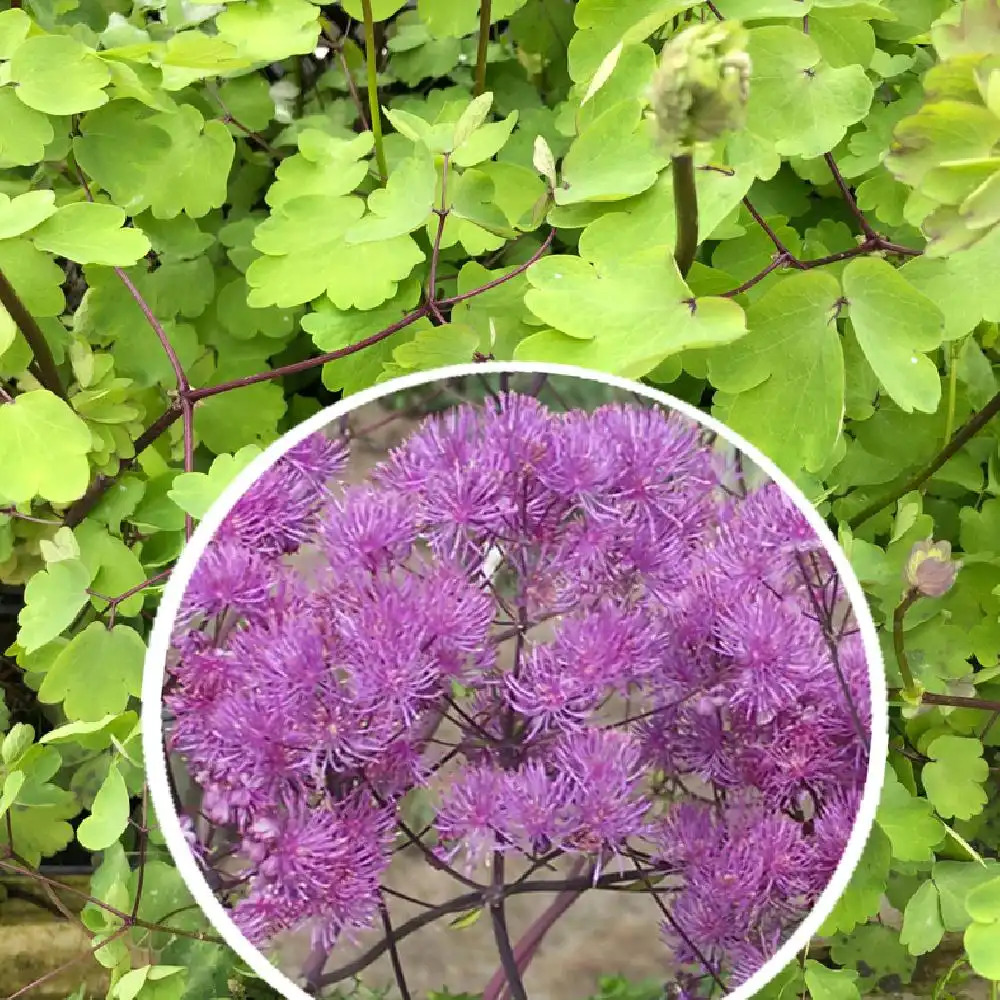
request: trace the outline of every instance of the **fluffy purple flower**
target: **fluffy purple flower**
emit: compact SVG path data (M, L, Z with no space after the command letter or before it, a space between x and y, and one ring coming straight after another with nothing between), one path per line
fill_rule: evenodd
M778 947L829 881L848 838L867 773L871 703L864 652L834 570L805 518L774 485L735 496L724 490L725 462L695 423L652 407L618 405L556 414L531 397L503 394L428 418L359 486L332 482L347 467L344 443L315 434L290 450L236 504L189 582L168 671L169 748L183 759L201 795L199 809L237 855L242 881L226 898L247 937L261 945L281 931L309 925L319 946L376 924L393 843L412 792L431 804L434 841L422 847L477 878L496 853L536 862L553 852L577 856L595 883L616 860L622 872L638 861L671 880L663 934L678 958L706 976L739 982Z
M324 483L345 466L347 454L344 444L317 433L308 437L286 453L237 501L220 526L217 537L234 541L264 555L277 556L293 552L311 536L316 524L316 515L325 503Z
M441 852L448 861L461 856L468 870L484 861L493 852L508 846L502 838L502 832L507 823L504 773L491 766L468 767L449 784L442 796L435 823L440 839L445 847Z
M298 801L283 814L260 817L247 833L248 855L258 863L251 892L233 911L234 920L247 937L255 943L262 943L278 932L309 918L316 922L319 939L332 942L344 932L363 928L369 924L377 907L379 879L387 865L387 850L391 840L392 820L385 811L356 795L333 807L309 808Z

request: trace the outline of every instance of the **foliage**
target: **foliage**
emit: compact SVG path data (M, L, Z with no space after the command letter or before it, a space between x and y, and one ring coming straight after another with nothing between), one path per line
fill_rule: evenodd
M207 987L191 958L217 952L191 911L142 916L148 892L185 900L144 800L135 714L136 659L158 591L191 525L246 457L334 398L400 373L483 356L569 362L648 379L726 420L790 472L836 529L869 595L898 697L886 794L861 868L827 925L823 964L791 967L773 989L850 994L914 976L914 959L961 935L967 948L940 986L969 970L993 978L997 923L977 891L997 877L996 710L1000 708L1000 458L997 445L998 189L997 0L615 0L494 0L479 19L468 0L374 0L367 33L357 26L366 4L275 0L208 5L156 0L23 0L0 14L0 580L24 590L19 624L5 620L4 725L31 723L33 745L1 765L3 868L34 867L80 836L100 844L122 823L119 774L132 807L118 845L100 849L85 920L118 996L225 995L227 956ZM741 21L751 70L744 126L695 149L689 171L670 160L645 109L660 50L690 22ZM915 541L946 540L964 562L951 590L903 608L903 568ZM142 943L166 973L132 975L130 945ZM902 931L872 922L884 897L902 914Z

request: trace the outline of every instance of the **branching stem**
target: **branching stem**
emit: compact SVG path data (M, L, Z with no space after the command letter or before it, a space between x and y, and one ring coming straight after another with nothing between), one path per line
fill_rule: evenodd
M24 304L4 273L0 269L0 302L12 319L27 343L33 355L38 381L46 389L64 399L66 395L49 345L40 327L34 317Z
M490 37L490 28L492 19L491 0L482 0L480 7L480 18L478 35L475 80L473 96L479 96L485 92L485 84L488 46Z
M929 479L970 440L983 429L1000 411L1000 391L988 403L955 432L947 444L926 466L888 494L872 502L848 520L847 524L852 530L858 527L908 493L917 489Z

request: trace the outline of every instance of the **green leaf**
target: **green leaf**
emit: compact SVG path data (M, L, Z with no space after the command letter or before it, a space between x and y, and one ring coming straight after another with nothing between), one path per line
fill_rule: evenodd
M962 551L983 555L992 554L1000 554L1000 499L992 499L985 502L979 510L972 507L962 507L959 513L961 526L960 533Z
M316 129L305 128L298 135L299 153L282 160L275 172L275 180L266 193L267 204L276 209L293 199L310 195L340 196L349 194L357 188L368 174L369 162L363 158L372 150L374 140L371 131L348 139L330 136Z
M133 711L115 714L109 714L97 720L85 722L80 721L68 723L51 731L40 738L39 743L44 745L68 742L75 743L86 749L102 750L110 746L113 738L123 743L136 729L139 717Z
M146 645L136 631L121 624L109 631L101 622L93 622L71 640L59 654L45 676L39 691L39 700L47 704L61 703L69 720L96 721L109 714L120 714L126 707L130 697L139 694ZM54 569L67 564L59 563Z
M157 219L171 219L183 212L193 218L199 218L224 204L227 197L227 183L235 152L235 143L226 126L220 121L206 121L192 105L183 105L174 113L156 115L149 122L169 134L170 143L148 174L145 201Z
M211 35L195 29L182 31L172 35L168 38L159 56L158 63L162 71L162 86L169 91L181 91L194 81L245 68L253 61L240 54L236 47L217 35ZM185 104L182 109L187 110L190 106Z
M91 588L95 593L113 599L147 580L141 562L132 550L119 538L115 537L88 519L76 529L75 536L80 548L80 557L91 573ZM138 593L117 605L117 614L122 617L130 617L138 614L143 605L144 594ZM107 602L100 597L93 597L93 605L99 610L107 607Z
M82 846L92 851L101 851L117 841L128 825L130 810L129 794L123 777L117 765L113 763L93 802L90 814L80 824L77 830L77 838Z
M966 901L969 895L976 887L992 881L1000 875L1000 863L988 858L985 865L971 864L964 862L939 860L935 862L931 874L939 893L942 919L946 931L955 932L964 931L971 921L966 905Z
M65 274L49 255L35 248L27 239L22 237L0 241L0 267L28 309L37 318L58 316L65 308L65 298L60 286L65 279Z
M932 951L939 945L945 931L940 908L940 897L937 887L933 881L925 881L917 890L907 903L904 912L900 940L912 955L922 955Z
M783 156L817 157L834 148L844 137L849 127L864 117L872 103L873 86L861 65L833 68L823 63L816 42L796 28L788 26L766 26L750 29L747 50L754 67L745 128L733 134L729 141L730 154L735 161L752 163L759 176L767 178L776 174Z
M891 767L887 767L876 819L877 823L890 839L894 856L900 860L921 862L932 859L934 850L945 838L944 825L933 814L933 808L927 800L913 795L903 785Z
M303 317L302 326L311 336L317 348L324 353L336 351L361 342L400 320L419 300L420 284L412 279L402 283L396 296L388 302L372 310L337 310L330 302L320 301L314 311ZM364 349L327 364L323 368L323 383L331 390L343 390L345 397L374 384L382 372L383 364L391 359L393 351L402 341L430 323L425 317L403 330Z
M285 396L281 386L271 381L241 388L238 392L220 393L203 401L199 406L198 433L206 447L217 454L234 451L244 442L250 441L264 447L278 437L277 427L286 410ZM261 368L259 361L233 362L216 370L213 380L221 382L254 374Z
M5 765L15 764L22 755L34 741L35 734L33 727L25 723L17 723L8 732L0 745L0 760Z
M501 121L487 124L476 129L463 141L456 128L455 148L450 161L459 168L467 168L491 159L504 147L511 135L518 120L518 111L513 111Z
M23 608L18 617L19 624L18 645L27 653L32 653L52 640L71 624L89 599L86 591L90 581L90 572L82 562L75 560L66 560L54 564L42 571L34 574L26 585Z
M26 779L23 771L13 771L7 774L0 792L0 820L17 799L17 797Z
M0 87L0 166L17 166L34 164L43 158L45 148L55 135L52 126L46 115L24 105L12 88Z
M13 199L0 192L0 239L8 239L26 232L34 228L56 211L54 204L55 196L52 191L29 191Z
M19 8L11 8L0 13L0 59L5 60L9 59L26 38L31 27L31 21L25 11Z
M926 751L932 762L924 766L921 776L929 799L941 816L968 819L978 814L989 800L982 786L989 774L989 766L983 758L983 745L978 739L948 735L936 737L928 746Z
M459 149L486 120L492 107L494 96L492 92L486 92L473 99L462 113L455 125L453 140L455 149Z
M786 470L817 472L829 458L839 438L844 407L844 365L842 348L836 325L841 287L829 274L811 271L791 275L778 281L747 310L747 336L731 347L709 354L709 369L712 383L727 396L716 399L716 414L736 432L743 434Z
M1000 876L975 886L965 897L966 910L973 921L987 923L1000 919Z
M394 295L398 284L423 260L423 254L409 234L369 243L349 245L342 238L362 216L363 204L358 198L309 195L295 198L283 204L255 231L254 246L264 255L253 261L245 274L251 289L248 301L254 307L273 305L287 307L310 301L324 294L340 309L376 307Z
M940 347L944 331L944 318L933 302L910 285L900 273L885 261L875 258L856 258L848 263L842 277L844 293L848 300L852 323L861 349L888 394L905 413L916 409L926 412L935 412L940 401L941 383L936 364L924 353Z
M479 907L460 915L449 922L449 927L456 929L463 929L473 925L482 915L483 911L483 907Z
M90 178L108 192L117 204L134 214L148 204L146 193L149 185L156 182L156 170L171 146L171 135L157 124L141 104L128 100L117 100L84 116L80 122L80 134L73 138L73 151L80 166ZM122 156L122 147L129 148L130 156Z
M125 211L115 206L88 202L65 206L41 223L31 234L32 241L38 248L83 264L100 264L112 266L132 265L150 250L150 242L141 231L134 228L122 228L126 217Z
M109 997L113 1000L181 1000L186 986L187 969L179 966L147 965L125 973L112 988Z
M86 425L63 400L44 388L21 393L12 403L0 406L0 466L3 470L0 492L6 500L15 504L24 503L37 496L58 504L68 503L83 495L89 482L90 471L87 459L91 444L91 435Z
M479 336L471 328L455 323L450 323L437 326L423 325L409 341L402 344L393 351L393 359L403 369L418 371L429 370L455 363L465 363L471 361L479 343Z
M432 210L437 176L432 155L425 147L418 147L417 152L404 160L391 172L385 188L375 189L368 198L368 214L348 229L344 237L347 244L361 244L393 239L409 233L425 223Z
M832 969L814 960L810 959L805 962L804 973L804 981L813 1000L853 1000L861 996L857 984L858 973L852 969Z
M744 316L737 305L727 300L701 299L692 311L690 294L670 256L657 250L614 261L602 261L596 265L578 257L546 256L526 272L531 288L525 297L526 306L541 320L562 334L546 331L524 339L514 353L518 360L560 361L633 377L648 373L667 357L687 349L734 342L744 334Z
M838 932L848 932L878 912L888 880L891 857L890 841L877 825L872 829L858 865L852 875L847 889L840 897L818 932L825 937Z
M110 82L110 72L104 63L91 49L67 35L41 34L28 38L17 47L9 64L10 80L16 84L16 96L28 107L49 115L69 115L93 109L106 103L109 99L103 88Z
M218 455L213 461L208 473L181 473L175 477L168 495L182 510L196 518L201 519L240 471L262 452L256 445L248 445L232 455L224 454Z
M319 33L318 10L307 0L259 0L254 4L235 4L228 6L215 19L220 37L234 46L240 55L254 62L277 62L293 55L311 53L315 49Z
M579 0L574 13L574 19L579 30L571 38L568 52L570 73L574 82L585 83L592 79L602 62L619 42L624 45L642 41L651 35L671 18L694 6L693 0Z
M35 746L22 758L20 771L16 772L23 775L23 781L14 780L10 787L21 784L9 807L10 828L13 832L13 849L31 866L36 866L42 857L50 857L65 848L73 839L73 829L66 820L73 818L80 810L79 802L72 793L56 786L50 780L62 764L59 753L52 747ZM3 821L0 825L0 845L8 843L8 823Z
M963 939L969 962L975 972L984 978L995 981L1000 980L1000 920L987 923L972 923L966 930Z
M194 903L189 889L175 867L166 861L152 859L147 862L137 916L144 921L155 924L164 924L184 930L193 930L205 927L205 917ZM161 947L172 938L168 932L154 932L151 943L154 947ZM138 870L130 874L130 895L133 899L138 886Z
M632 98L610 107L585 128L572 144L562 164L561 181L555 192L556 205L568 205L591 201L618 201L643 192L654 184L666 160L655 148L650 124L642 117L640 104Z

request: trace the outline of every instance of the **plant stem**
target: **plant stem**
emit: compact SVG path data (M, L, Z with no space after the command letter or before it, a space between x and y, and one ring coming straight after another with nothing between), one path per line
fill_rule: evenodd
M395 323L355 344L301 361L212 386L191 389L187 394L187 398L193 402L235 389L286 376L297 374L353 354L380 341L412 324L417 320L427 315L428 310L425 306L412 311Z
M477 56L473 96L477 97L484 93L487 61L487 54L492 16L491 5L491 0L482 0L480 7L480 18L477 51Z
M673 188L676 222L675 260L682 279L686 277L693 263L698 245L698 208L693 157L690 153L672 157Z
M377 79L378 70L374 23L371 4L371 0L362 0L366 54L368 97L371 128L374 138L376 161L381 180L385 183L388 173L384 149Z
M954 707L995 713L1000 712L1000 700L941 694L930 692L923 692L920 697L921 703L946 707ZM888 697L892 698L903 692L890 690Z
M97 505L104 494L123 474L131 468L137 456L159 438L181 415L181 409L178 404L169 408L135 440L133 449L134 457L121 462L117 471L113 475L97 477L84 494L67 509L63 517L63 524L71 528L80 524L93 508Z
M615 873L602 876L595 883L590 875L569 879L543 879L512 883L502 887L499 894L504 897L541 892L561 892L565 890L615 887L622 883L632 883L662 874L672 874L670 870L655 867L641 871L628 872L621 875ZM398 942L448 914L464 911L483 904L485 891L479 890L462 894L453 898L411 918L399 926L394 927L392 938ZM319 988L329 987L352 977L364 969L389 949L390 942L384 937L363 954L340 967L321 976L318 981Z
M511 943L506 921L504 901L502 893L504 881L504 858L502 852L496 851L493 856L493 888L498 891L496 898L490 901L489 907L494 936L511 1000L527 1000L527 996Z
M527 270L543 256L548 252L554 239L556 230L552 228L539 248L529 259L498 278L492 280L479 287L468 292L442 299L437 301L438 307L450 307L457 303L473 298L517 277Z
M0 303L6 310L25 339L32 352L37 369L37 379L43 387L66 400L66 395L48 343L42 331L34 317L26 307L5 275L0 269Z
M514 953L518 968L522 974L530 963L547 933L555 923L585 891L584 886L561 891L548 907L527 930L514 949ZM496 972L488 984L482 996L482 1000L502 1000L506 993L506 976L502 966ZM583 859L578 859L570 873L571 878L578 876L583 867Z
M948 353L949 366L948 375L948 394L946 423L944 437L945 445L953 435L956 406L957 388L957 374L958 346L957 342L950 342Z
M1000 411L1000 392L998 392L984 407L970 418L952 437L942 450L923 469L885 496L871 503L847 521L849 528L855 529L862 524L906 494L918 488L931 477L973 437L987 425Z
M820 601L814 589L806 564L805 557L800 553L796 553L796 559L803 582L808 592L816 618L821 627L830 660L834 669L842 695L847 705L856 732L866 750L870 750L870 737L863 724L839 659L839 651L833 628L832 615L833 611L832 602L829 612L824 603Z
M901 677L904 685L903 689L904 695L912 697L916 694L917 688L908 661L905 649L905 642L903 632L903 620L906 612L921 596L918 590L912 588L905 595L893 613L893 645Z
M860 209L854 195L847 184L831 153L827 152L824 158L842 195L849 209L857 220L866 238L870 240L876 240L880 238Z
M393 935L393 929L387 906L383 898L380 902L380 914L386 936L390 943L389 949L390 959L399 992L402 1000L412 1000L411 994L408 988L398 949L397 942Z

